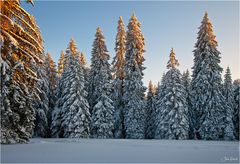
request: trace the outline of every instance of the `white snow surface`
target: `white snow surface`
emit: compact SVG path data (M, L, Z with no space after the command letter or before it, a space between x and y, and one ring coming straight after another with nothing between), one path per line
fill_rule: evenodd
M33 138L29 144L23 144L1 145L1 163L226 163L224 162L239 163L239 142L235 141L206 141L184 140L180 141L174 140L140 140L118 139L47 139Z

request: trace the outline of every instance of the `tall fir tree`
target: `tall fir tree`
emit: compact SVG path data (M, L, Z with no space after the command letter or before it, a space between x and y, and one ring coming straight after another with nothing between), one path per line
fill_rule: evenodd
M203 18L201 25L199 29L197 41L195 45L194 56L194 62L192 78L191 87L191 94L192 108L194 112L196 120L195 127L196 134L198 139L210 140L229 139L233 139L232 126L232 122L230 118L228 118L230 111L229 106L225 103L225 99L221 92L221 75L222 69L219 64L220 62L220 53L217 49L217 43L216 38L213 32L213 28L211 23L206 12Z
M87 94L85 90L84 83L85 85L84 79L83 68L80 64L77 58L72 55L69 55L69 67L62 73L67 74L67 75L63 85L63 94L62 98L64 103L61 109L62 120L61 129L64 138L88 138L90 135L90 118L89 105L86 98Z
M60 109L59 116L60 114L60 125L58 133L59 137L70 138L88 138L90 134L90 120L89 105L86 98L87 94L85 90L84 84L85 84L84 80L83 67L80 63L78 57L78 51L75 43L73 39L71 39L68 47L66 51L66 58L65 58L68 63L67 67L65 67L61 78L61 94L58 106Z
M145 137L145 121L146 117L145 113L146 103L144 97L144 93L146 89L143 85L142 78L143 80L143 70L145 69L143 65L144 60L144 54L145 50L144 49L145 45L144 41L144 37L141 31L140 26L141 25L136 16L133 14L130 20L128 25L128 29L126 37L126 48L124 72L125 73L124 90L123 101L124 99L124 123L126 135L126 138L137 139L141 139Z
M51 132L51 136L54 138L59 137L63 137L63 136L62 132L60 135L60 130L62 117L61 114L61 109L63 105L64 102L62 98L63 94L64 85L65 79L66 79L68 75L62 73L60 78L58 81L56 91L56 95L57 99L56 104L53 111L52 112ZM79 54L79 53L77 50L76 44L73 38L71 38L68 46L64 55L64 59L62 59L63 63L63 71L69 68L69 59L70 59L69 55L72 55L77 58Z
M240 79L236 79L238 80L234 80L233 85L234 83L234 110L233 114L234 130L235 137L238 141L239 139L239 120L240 112L239 114L240 106Z
M229 107L230 107L232 112L233 112L234 96L233 92L234 92L232 80L230 68L228 67L227 66L226 72L224 76L223 92L223 96L224 95L226 99L226 103L228 103Z
M102 30L98 27L95 35L95 39L93 43L91 63L90 77L89 84L90 82L89 89L89 99L92 109L91 129L92 137L97 138L113 138L114 122L113 111L114 109L112 100L110 99L111 87L110 83L112 78L111 75L110 64L107 62L110 58L105 43L105 39L103 35Z
M183 72L182 79L183 84L185 91L186 95L186 99L188 108L188 112L189 128L189 137L190 139L194 139L196 138L195 136L194 127L195 123L194 123L195 121L194 114L192 110L191 99L190 93L191 93L190 87L191 83L190 73L189 72L187 68L186 72Z
M146 115L146 134L145 138L150 139L154 138L154 122L155 116L154 118L155 112L155 107L156 109L155 101L155 97L156 91L154 86L151 80L149 83L147 96L147 100Z
M124 118L123 111L123 85L125 76L124 75L125 54L126 35L124 23L122 17L120 17L118 23L116 39L115 46L115 50L116 54L114 58L112 63L113 67L113 88L112 99L114 103L115 112L114 114L115 120L114 137L117 138L123 138L125 135L124 131L124 126L123 122Z
M108 80L111 80L111 76L110 65L108 62L108 61L110 58L105 42L105 39L103 35L102 31L99 26L96 31L94 42L92 48L92 53L90 69L91 68L89 75L88 97L88 99L90 106L90 113L97 102L97 100L100 96L100 92L101 93L103 89L102 85L104 84L102 80L99 80L101 76L99 72L103 73L103 71L105 71L105 75ZM110 88L110 83L105 85L109 85L108 87Z
M161 91L163 91L165 76L166 75L165 72L164 72L161 78L161 82L158 82L156 89L155 97L154 102L155 106L155 110L152 114L152 119L154 120L153 122L152 135L154 139L155 137L155 135L158 122L157 113L159 113L162 111L158 110L160 106L161 101L164 94L162 93L165 93Z
M164 81L161 88L162 95L160 100L158 100L156 118L156 125L155 138L158 139L188 139L189 135L188 106L187 107L186 95L184 87L182 83L182 76L180 72L177 68L179 64L178 60L176 58L175 54L172 48L170 55L170 59L168 62L167 67L169 70L164 77Z
M64 57L65 59L64 55L65 56L63 51L61 51L60 57L58 63L57 76L60 78L63 72L64 68Z
M37 99L38 95L37 90L37 82L39 78L37 72L38 67L43 63L43 50L41 33L35 21L34 17L24 10L20 5L20 1L16 0L12 0L10 1L0 1L1 11L0 9L1 28L0 32L1 52L0 72L1 72L0 78L1 84L1 124L1 143L19 143L28 142L31 137L34 128L35 112L35 108L34 103Z
M234 114L234 92L232 80L231 76L231 72L229 67L227 67L226 72L224 76L223 93L223 94L225 98L225 102L229 107L230 108L227 112L225 116L226 123L230 122L230 124L228 128L225 133L227 133L226 132L232 134L232 130L234 135L234 123L232 122L233 120ZM233 140L234 138L233 136L229 137L229 134L227 135L225 134L224 139L227 140ZM232 121L230 121L231 119Z
M50 53L47 53L46 55L46 59L44 65L46 72L46 76L48 83L48 91L46 92L48 97L48 105L49 109L47 113L46 112L48 123L49 128L51 126L52 118L52 113L55 107L55 106L57 99L56 93L57 81L57 72L55 63L52 58ZM51 134L50 130L49 129L47 136L50 136Z

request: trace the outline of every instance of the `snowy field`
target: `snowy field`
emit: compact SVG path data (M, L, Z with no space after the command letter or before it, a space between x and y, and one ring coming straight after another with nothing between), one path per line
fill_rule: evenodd
M227 142L223 141L219 142L215 141L180 141L158 140L146 140L102 139L83 139L79 140L67 139L32 139L29 144L1 145L1 163L73 163L71 162L80 163L94 163L98 162L105 163L179 163L224 163L226 162L239 163L239 142Z

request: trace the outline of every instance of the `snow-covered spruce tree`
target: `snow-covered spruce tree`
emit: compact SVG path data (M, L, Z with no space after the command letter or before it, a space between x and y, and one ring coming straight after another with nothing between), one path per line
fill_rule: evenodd
M61 77L64 76L69 76L66 74L62 74L65 68L66 69L67 69L69 65L68 64L68 58L64 53L60 53L62 54L60 57L58 65L58 68L60 68L61 75L60 77L58 72L58 81L56 90L56 94L57 100L53 111L52 112L51 132L51 136L52 138L56 138L60 137L60 133L61 119L61 107L62 107L64 102L62 100L62 94L64 79L68 78L66 77ZM68 54L71 54L70 45L71 47L76 46L76 45L73 39L71 38L68 46L66 52L67 50ZM73 51L73 48L72 49ZM63 66L60 66L61 65ZM59 69L58 70L59 72Z
M240 106L240 79L236 79L238 80L234 80L233 85L234 83L234 117L233 115L234 131L235 137L238 141L239 139L239 120L240 112L239 114Z
M1 24L0 36L1 48L1 78L0 76L1 82L1 143L19 143L28 142L32 134L34 126L35 112L33 102L35 102L37 95L37 90L36 86L38 78L37 75L37 69L43 60L42 58L43 50L41 34L33 17L22 8L20 6L20 1L16 0L12 0L10 1L0 1L1 10L0 14Z
M91 63L90 67L91 69L89 74L88 99L90 106L90 111L92 111L93 107L96 105L98 100L97 100L100 96L104 88L103 87L103 79L102 74L104 73L107 75L104 75L106 79L111 80L111 76L110 65L108 62L108 61L110 58L105 42L105 39L103 35L102 31L99 26L96 31L95 38L92 47L92 52ZM100 71L101 73L101 74L99 73ZM111 87L109 86L108 86L109 88ZM105 84L108 85L110 84Z
M164 84L166 73L164 72L161 78L161 82L158 82L158 84L156 90L156 98L155 102L156 100L156 105L158 105L159 104L161 99L162 99L163 95L163 91L162 93L163 88L165 85Z
M57 103L52 115L52 119L53 119L51 128L52 132L52 137L59 137L80 138L88 138L90 134L90 118L89 107L88 103L86 99L87 93L84 86L85 83L83 71L83 67L80 63L78 58L79 54L76 45L75 40L71 39L65 54L64 65L64 70L59 81L57 89L57 96L58 98Z
M195 126L196 135L198 139L211 140L218 140L223 138L228 139L233 139L232 125L232 121L228 116L230 109L227 103L225 103L225 99L221 91L221 75L222 69L219 64L220 62L220 53L217 49L217 42L213 33L213 28L206 12L202 21L199 29L197 41L195 45L194 56L194 62L192 78L191 87L191 95L192 109L195 115L196 121Z
M190 74L187 68L186 72L183 72L182 79L183 84L185 91L186 95L186 99L188 107L188 112L189 128L189 138L192 139L196 138L195 136L194 127L195 123L194 123L195 121L194 114L192 110L191 99L190 93L192 92L190 90L191 86L190 88L191 82Z
M62 77L63 71L69 66L68 63L68 58L61 50L60 60L59 58L58 67L58 75L57 73L58 78L56 90L56 96L57 100L55 104L54 111L53 109L52 114L51 130L51 136L52 138L56 138L60 137L60 133L61 119L61 107L63 106L62 95L63 85L64 79L67 77ZM70 46L76 46L76 45L73 39L71 38L68 46L66 51L70 54ZM61 74L61 75L59 74L60 72ZM66 73L65 76L67 76ZM61 136L62 138L62 135Z
M227 102L230 108L231 108L231 112L233 112L234 97L234 93L233 93L234 91L232 81L231 72L229 67L227 67L226 72L224 76L223 92L223 96L224 95L226 99L226 104Z
M113 103L111 99L106 94L102 93L98 99L98 100L97 104L93 107L93 111L91 125L92 137L95 138L113 138L114 120L114 108L112 104Z
M46 73L46 69L45 64L43 64L38 68L37 72L39 79L37 84L38 92L38 98L39 99L35 100L34 107L36 115L36 119L34 123L35 123L34 132L33 136L36 137L49 137L49 130L50 132L47 116L47 114L49 110L49 96L48 98L49 92L49 82ZM44 60L46 63L46 56L44 56Z
M65 79L68 77L61 77L64 75L62 75L65 68L68 68L67 60L68 60L66 55L65 55L63 51L61 51L61 55L58 64L58 80L56 90L56 96L57 100L53 111L52 112L51 133L51 137L55 138L60 137L61 116L61 108L63 104L62 98L62 94L64 78ZM74 39L71 39L68 47L67 51L70 55L70 46L76 46L76 45L73 40ZM67 76L66 74L63 76ZM73 51L73 48L72 49Z
M143 85L142 79L143 77L143 71L145 68L143 65L144 60L145 60L143 55L145 51L144 48L145 44L143 35L140 28L140 23L137 19L137 17L133 14L130 20L128 25L128 29L126 37L126 47L125 62L124 71L125 75L124 88L123 101L124 99L124 123L126 135L126 138L135 139L141 139L145 137L145 120L146 118L145 113L146 103L144 97L144 93L146 89Z
M64 53L62 50L60 56L58 63L57 75L59 79L60 78L63 72L64 68L64 60L65 56L64 58Z
M111 83L111 74L110 65L108 61L110 57L108 53L107 48L105 44L105 40L101 29L98 27L96 31L95 38L92 48L91 68L90 72L89 89L90 92L88 96L92 106L91 132L93 138L113 138L114 122L114 116L113 118L114 110L113 103L110 98L111 88L110 81Z
M64 79L66 79L67 78L62 76L64 75L62 74L60 79L57 84L56 95L57 99L56 104L52 112L51 121L52 119L51 124L50 130L51 132L51 136L52 138L56 138L60 137L60 133L61 119L62 119L61 116L61 108L63 104L62 95L63 85ZM64 67L65 70L68 67ZM65 76L67 76L66 73Z
M164 85L163 86L165 77L166 74L164 72L161 79L161 82L158 82L155 93L154 103L155 107L154 113L153 111L152 115L153 123L152 132L151 132L154 139L155 135L156 129L158 122L158 120L157 115L161 115L160 114L161 111L157 109L159 109L160 101L161 100L163 96L163 92L162 92Z
M115 120L114 137L117 138L122 138L125 136L123 130L124 129L123 124L123 92L124 72L125 53L126 35L126 34L123 20L121 16L120 17L118 23L116 39L115 46L115 50L116 54L114 58L112 63L113 69L113 88L112 99L114 103L115 112L114 113Z
M83 67L83 72L85 81L85 85L84 86L86 91L88 91L89 79L90 69L91 68L87 67L87 62L85 54L81 52L79 55L79 61L80 63Z
M69 55L69 68L62 72L68 74L67 80L66 78L63 86L65 86L63 89L63 96L62 98L64 102L61 111L62 118L61 131L63 131L63 137L67 138L88 138L90 134L90 120L89 105L86 99L87 94L84 87L84 79L83 70L82 66L79 65L79 61L73 55Z
M225 98L225 103L227 103L229 107L229 111L228 109L225 117L226 124L230 123L228 124L230 125L226 125L227 127L225 131L224 139L227 140L232 140L235 138L233 137L232 136L232 130L234 135L234 126L233 122L234 112L234 91L232 81L230 68L228 67L227 67L225 76L224 76L223 93L223 94ZM231 119L232 121L230 121Z
M49 88L48 93L49 105L48 103L49 109L47 113L47 119L48 117L49 126L51 125L52 119L52 112L54 109L57 99L56 95L57 79L57 72L55 63L52 58L50 53L47 53L46 59L45 61L46 77L47 75L48 85L49 83L48 88ZM48 135L50 135L49 133Z
M147 97L146 115L146 134L145 138L150 139L152 139L154 136L154 132L153 134L154 130L153 130L154 128L154 122L155 109L156 105L155 107L155 97L156 91L154 85L153 86L152 81L149 82Z
M156 117L157 121L155 134L155 138L158 139L188 139L189 135L188 108L187 102L186 99L186 95L184 87L182 83L182 76L180 72L177 68L179 64L172 49L170 55L170 59L168 62L167 67L169 70L166 74L164 78L164 83L161 85L163 85L161 89L162 94L160 102L157 107L157 112Z
M68 63L68 67L64 68L64 71L62 75L63 86L61 100L62 98L61 115L61 120L60 137L69 138L88 138L90 134L90 120L89 105L86 99L87 93L85 90L84 84L85 84L84 80L83 67L80 63L78 57L76 53L78 53L77 48L76 51L72 51L72 46L76 46L70 42L66 54Z

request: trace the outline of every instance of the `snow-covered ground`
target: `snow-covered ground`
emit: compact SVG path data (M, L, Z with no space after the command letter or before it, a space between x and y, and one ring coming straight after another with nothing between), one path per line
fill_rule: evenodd
M79 163L84 163L88 162L93 163L99 162L104 163L154 163L197 163L223 163L228 162L239 163L239 142L211 141L194 141L186 140L182 141L168 140L145 140L105 139L82 139L78 140L70 139L32 139L29 144L1 145L1 163L33 163L37 162L44 163L68 163L72 162Z

